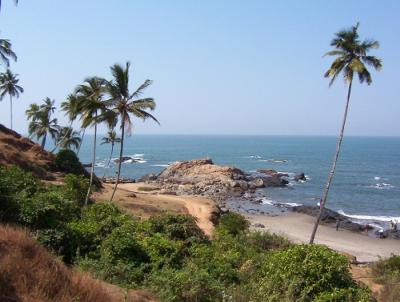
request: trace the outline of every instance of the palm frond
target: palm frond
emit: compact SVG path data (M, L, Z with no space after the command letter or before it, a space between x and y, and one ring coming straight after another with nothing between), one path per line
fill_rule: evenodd
M135 98L136 98L142 95L145 89L153 83L151 80L147 79L143 84L139 86L135 92L130 96L130 99Z

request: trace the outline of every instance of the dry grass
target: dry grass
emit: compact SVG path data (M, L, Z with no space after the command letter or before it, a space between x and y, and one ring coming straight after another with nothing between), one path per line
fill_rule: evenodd
M156 301L150 293L143 291L131 291L127 292L118 287L94 279L88 274L74 271L70 269L52 255L44 248L40 246L23 231L7 226L0 225L0 302L31 302L35 301L48 302L52 301L63 302L77 301L86 302L107 302L116 301L147 302Z

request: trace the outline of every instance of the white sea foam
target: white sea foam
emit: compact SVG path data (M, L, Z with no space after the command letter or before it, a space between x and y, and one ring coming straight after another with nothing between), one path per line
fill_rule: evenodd
M375 175L374 180L380 180L382 178L378 176L376 176Z
M359 220L364 221L368 220L375 221L389 222L394 221L398 223L400 222L400 217L390 216L381 216L363 215L354 215L346 214L343 210L339 210L338 213L349 218Z
M288 162L288 160L282 159L261 159L261 158L257 160L260 162L265 162L280 163L284 163Z
M266 198L262 198L262 204L277 206L289 208L301 206L303 205L299 203L285 202L279 202L271 200Z
M170 165L168 164L155 164L150 166L157 167L167 167Z
M391 184L382 182L381 183L377 183L374 185L370 185L367 187L381 190L386 189L391 189L395 187Z

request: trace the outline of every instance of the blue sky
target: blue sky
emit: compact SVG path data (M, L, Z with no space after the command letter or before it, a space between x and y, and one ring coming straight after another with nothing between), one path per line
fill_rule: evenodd
M400 135L399 115L400 111L398 71L400 67L400 1L211 1L135 1L75 0L65 1L43 0L21 0L17 8L11 0L3 0L0 22L1 37L11 39L19 58L17 63L12 64L12 70L19 73L25 92L15 103L14 124L17 131L26 133L27 125L24 112L30 103L37 102L48 96L60 103L85 77L95 75L110 78L109 68L113 63L131 61L132 65L131 85L135 87L148 78L155 82L145 95L154 97L157 103L155 114L161 122L161 127L151 122L136 121L134 132L138 133L187 134L265 134L336 135L339 129L344 107L346 88L341 78L331 89L323 75L332 60L321 56L330 49L329 43L335 32L359 21L361 37L378 39L382 47L374 53L383 59L384 67L380 73L373 73L374 82L371 86L356 84L354 88L347 131L348 135ZM8 99L0 103L0 122L9 124ZM60 124L68 123L62 113L58 113Z

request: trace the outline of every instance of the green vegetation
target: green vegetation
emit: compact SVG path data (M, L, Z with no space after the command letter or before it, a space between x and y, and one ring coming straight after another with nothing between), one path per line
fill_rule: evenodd
M64 150L61 150L56 154L55 163L60 170L67 173L70 173L78 175L83 173L84 172L81 164L75 152L71 150L66 149L62 149Z
M359 22L357 25L345 30L339 31L331 42L331 46L335 49L328 52L324 56L335 56L336 58L333 62L328 70L325 74L325 78L331 78L329 85L331 86L340 74L343 74L345 82L348 83L348 88L346 104L340 133L331 170L320 202L321 205L319 214L315 223L310 239L310 243L313 243L319 223L321 219L335 171L337 162L341 148L347 117L354 75L358 75L360 83L366 82L369 86L372 82L372 77L366 66L367 65L371 66L376 70L380 70L382 66L382 61L378 58L368 54L371 50L379 48L379 42L375 40L368 40L360 41L358 32Z
M372 265L372 271L375 278L375 281L383 285L383 290L382 290L384 301L391 302L400 301L400 256L393 256L389 258L378 262Z
M53 251L66 262L109 282L128 288L148 288L158 295L162 301L355 301L372 301L369 291L356 285L350 275L346 258L322 246L314 245L293 245L284 238L264 232L249 232L249 224L242 216L232 213L222 216L213 240L208 239L191 216L165 214L143 221L126 213L114 204L107 202L83 206L89 181L81 176L66 175L65 184L61 186L44 186L30 174L18 168L5 169L0 167L0 186L1 200L0 217L2 222L11 222L30 229L39 242ZM394 260L381 269L387 271L398 265L398 260Z

